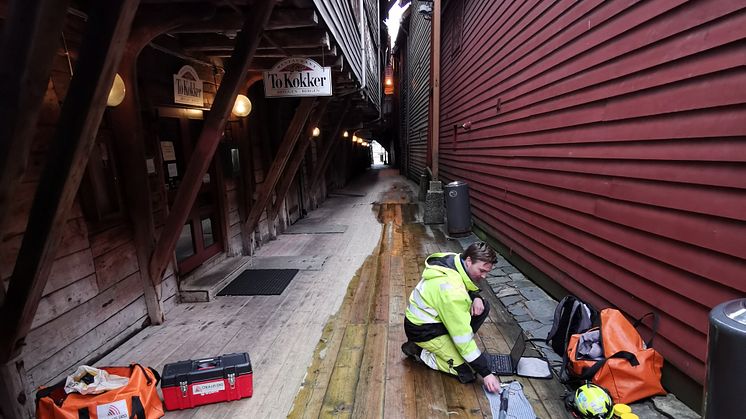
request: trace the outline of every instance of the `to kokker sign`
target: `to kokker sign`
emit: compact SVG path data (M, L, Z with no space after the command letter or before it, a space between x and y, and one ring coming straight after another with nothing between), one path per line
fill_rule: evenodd
M174 103L189 105L200 107L204 106L203 93L203 84L194 68L190 66L186 65L179 70L178 74L173 75L174 85Z
M332 96L331 67L322 67L310 58L290 57L279 62L269 71L264 72L264 79L265 97L294 97L327 96Z

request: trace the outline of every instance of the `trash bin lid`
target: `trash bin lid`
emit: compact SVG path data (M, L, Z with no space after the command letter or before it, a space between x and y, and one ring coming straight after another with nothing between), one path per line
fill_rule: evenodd
M466 182L465 182L457 180L451 182L446 185L448 187L455 187L459 186L466 185Z
M725 315L731 319L740 323L746 326L746 299L741 299L739 300L735 300L728 303L723 307L723 311Z

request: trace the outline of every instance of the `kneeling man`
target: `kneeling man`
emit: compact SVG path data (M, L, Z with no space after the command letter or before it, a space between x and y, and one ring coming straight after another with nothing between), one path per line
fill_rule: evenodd
M469 246L462 254L452 253L434 253L426 259L422 279L411 293L405 316L405 331L408 341L402 345L402 351L406 354L434 369L454 375L464 384L476 380L475 372L483 378L485 388L492 393L499 390L500 380L490 372L487 358L477 347L474 336L489 314L489 304L479 296L479 289L473 281L486 278L496 260L496 254L485 242L476 242Z

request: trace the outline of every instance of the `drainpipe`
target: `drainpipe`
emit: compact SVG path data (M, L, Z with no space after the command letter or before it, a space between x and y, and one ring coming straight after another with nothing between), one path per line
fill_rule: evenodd
M434 0L433 4L431 34L432 32L432 57L431 61L432 75L432 151L432 180L437 180L439 175L438 155L439 143L440 103L440 78L441 22L441 0Z

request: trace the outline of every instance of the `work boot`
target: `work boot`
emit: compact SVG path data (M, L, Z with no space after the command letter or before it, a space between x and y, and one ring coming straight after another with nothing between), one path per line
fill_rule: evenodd
M461 364L452 368L457 372L457 377L460 382L465 384L470 383L476 380L476 376L469 365L466 363Z
M423 363L422 359L420 357L422 350L416 343L411 341L406 341L401 347L402 352L406 355L413 358L418 362Z

